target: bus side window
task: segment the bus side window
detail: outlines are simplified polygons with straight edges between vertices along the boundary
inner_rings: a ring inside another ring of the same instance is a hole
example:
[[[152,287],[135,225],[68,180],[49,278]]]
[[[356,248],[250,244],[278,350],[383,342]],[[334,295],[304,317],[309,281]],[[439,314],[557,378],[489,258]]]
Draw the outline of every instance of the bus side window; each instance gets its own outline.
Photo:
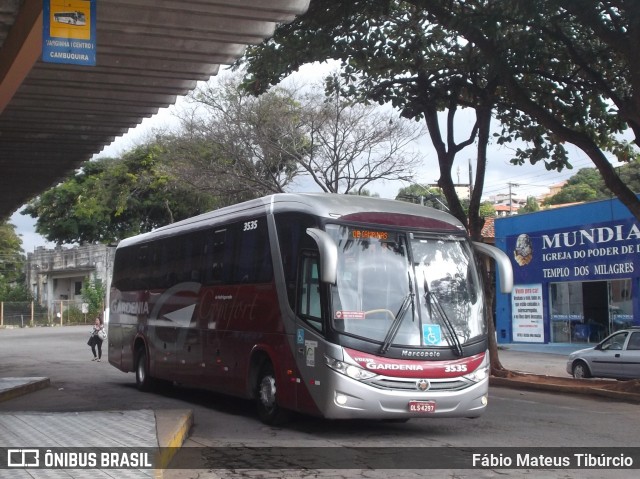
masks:
[[[226,242],[227,229],[214,231],[209,239],[209,243],[207,246],[207,263],[209,267],[206,272],[206,281],[210,284],[220,284],[226,281],[225,266],[225,260],[224,262]]]
[[[133,279],[136,274],[135,271],[136,267],[135,258],[135,249],[131,247],[118,249],[114,261],[114,277],[112,283],[112,287],[116,288],[121,291],[129,291],[134,289]]]
[[[303,254],[301,262],[301,279],[299,287],[299,315],[312,326],[320,331],[322,330],[321,313],[320,286],[318,268],[318,259],[316,255]]]
[[[296,303],[297,299],[296,294],[296,287],[298,279],[298,274],[299,258],[302,250],[313,250],[318,249],[314,241],[306,232],[307,228],[318,226],[316,220],[311,216],[305,214],[295,213],[279,213],[275,217],[279,246],[285,278],[285,282],[290,308],[295,311]]]
[[[263,283],[271,281],[273,274],[269,240],[266,219],[265,217],[260,217],[254,220],[235,224],[234,227],[235,238],[234,243],[236,247],[232,277],[233,282],[238,283]]]
[[[134,282],[134,290],[140,290],[149,289],[149,285],[146,279],[147,271],[150,265],[149,250],[149,245],[144,244],[139,247],[136,253],[135,264],[137,265],[137,269],[135,270],[135,274],[133,278]]]

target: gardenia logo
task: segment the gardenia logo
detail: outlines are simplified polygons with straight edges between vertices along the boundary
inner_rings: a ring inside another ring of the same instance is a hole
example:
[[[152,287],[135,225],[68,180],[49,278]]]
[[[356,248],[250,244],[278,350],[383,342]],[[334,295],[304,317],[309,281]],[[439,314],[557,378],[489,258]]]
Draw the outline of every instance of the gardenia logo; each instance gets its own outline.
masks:
[[[412,371],[420,371],[424,370],[422,366],[418,365],[396,364],[379,364],[371,362],[366,362],[366,369],[379,370],[389,370]]]
[[[119,314],[129,314],[133,315],[148,314],[149,312],[149,306],[147,302],[141,302],[115,301],[112,305],[111,310]]]

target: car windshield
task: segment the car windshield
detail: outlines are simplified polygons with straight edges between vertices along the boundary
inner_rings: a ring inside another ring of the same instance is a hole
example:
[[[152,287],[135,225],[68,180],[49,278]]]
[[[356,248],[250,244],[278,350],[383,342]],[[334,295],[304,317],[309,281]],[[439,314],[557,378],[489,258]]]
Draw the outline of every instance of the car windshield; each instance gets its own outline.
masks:
[[[338,247],[338,272],[336,285],[332,287],[332,323],[335,330],[341,333],[381,343],[382,354],[390,345],[424,347],[449,347],[460,355],[462,345],[486,333],[482,304],[482,297],[476,270],[468,243],[461,237],[446,235],[422,236],[393,231],[363,229],[358,227],[329,225],[326,230],[334,239]]]

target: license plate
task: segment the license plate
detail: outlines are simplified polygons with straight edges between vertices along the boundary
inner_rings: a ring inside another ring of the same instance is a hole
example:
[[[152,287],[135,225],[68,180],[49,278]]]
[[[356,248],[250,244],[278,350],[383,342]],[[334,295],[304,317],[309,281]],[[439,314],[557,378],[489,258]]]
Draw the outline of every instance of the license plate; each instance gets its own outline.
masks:
[[[409,408],[410,412],[423,413],[431,413],[435,412],[436,408],[436,403],[433,401],[409,401]]]

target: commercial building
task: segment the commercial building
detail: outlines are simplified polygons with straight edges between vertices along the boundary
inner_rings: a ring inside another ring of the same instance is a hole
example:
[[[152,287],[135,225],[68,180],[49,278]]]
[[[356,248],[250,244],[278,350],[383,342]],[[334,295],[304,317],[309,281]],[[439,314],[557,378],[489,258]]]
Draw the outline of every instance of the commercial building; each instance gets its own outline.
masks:
[[[508,295],[498,293],[496,300],[496,330],[499,343],[518,342],[553,343],[560,342],[596,342],[608,334],[623,327],[640,324],[640,224],[618,200],[605,200],[532,213],[495,219],[495,244],[511,258],[514,274],[514,290]]]

